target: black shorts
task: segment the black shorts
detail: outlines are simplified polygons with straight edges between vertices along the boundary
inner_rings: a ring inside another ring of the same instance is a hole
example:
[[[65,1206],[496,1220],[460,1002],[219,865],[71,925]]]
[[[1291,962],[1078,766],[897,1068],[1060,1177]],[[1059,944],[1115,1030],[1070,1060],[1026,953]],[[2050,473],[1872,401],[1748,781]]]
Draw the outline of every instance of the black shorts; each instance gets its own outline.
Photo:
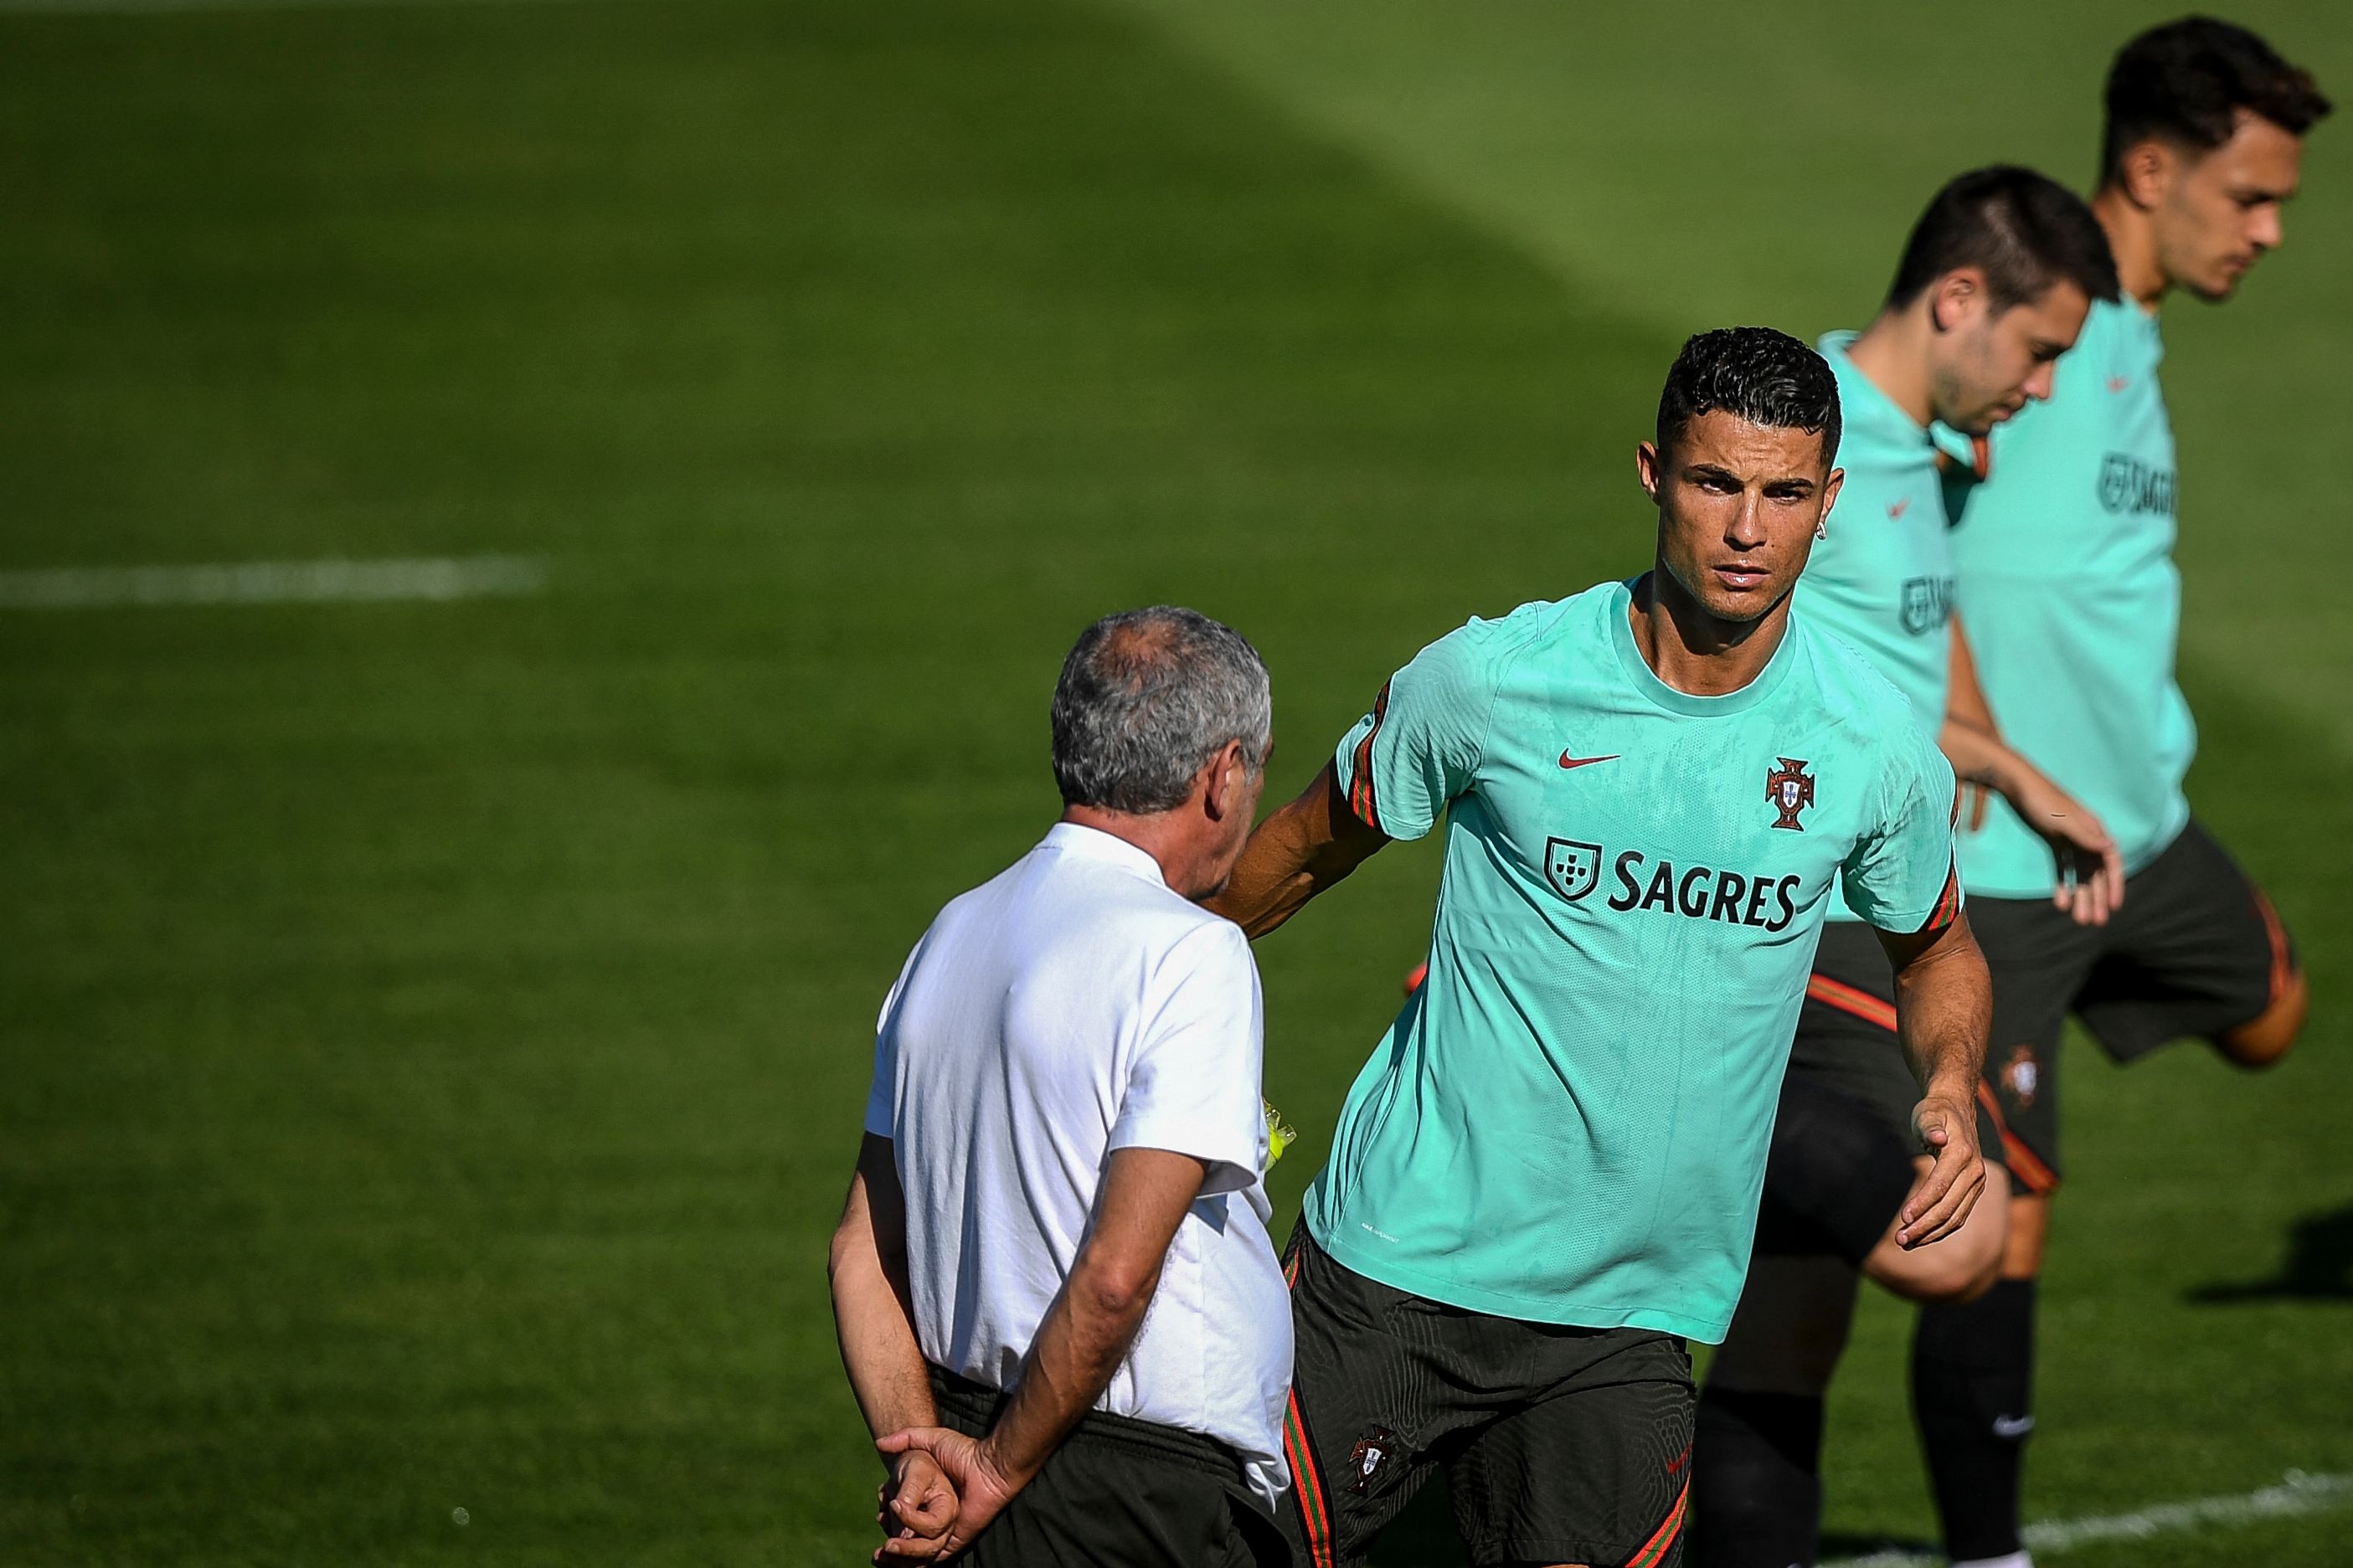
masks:
[[[1240,1461],[1231,1449],[1204,1435],[1101,1412],[1087,1413],[1039,1474],[956,1560],[982,1568],[1016,1568],[1019,1565],[1148,1564],[1175,1568],[1293,1568],[1291,1546],[1248,1484]],[[941,1423],[969,1436],[984,1436],[993,1424],[1003,1394],[934,1367],[932,1377]]]
[[[2109,1058],[2125,1064],[2178,1038],[2212,1037],[2261,1016],[2296,972],[2293,944],[2267,899],[2214,839],[2194,821],[2155,860],[2127,880],[2124,904],[2105,927],[2080,927],[2047,900],[1970,899],[1968,914],[1994,975],[1994,1020],[1984,1097],[1998,1114],[2013,1178],[2029,1192],[2048,1193],[2060,1182],[2057,1062],[2062,1025],[2072,1010]]]
[[[1861,921],[1827,923],[1810,978],[1770,1142],[1756,1246],[1759,1252],[1773,1254],[1831,1253],[1858,1267],[1884,1236],[1915,1180],[1915,1157],[1926,1152],[1911,1121],[1921,1092],[1896,1035],[1892,966],[1874,932]],[[1990,1163],[2004,1162],[1998,1122],[1982,1104],[1978,1120],[1980,1148]]]
[[[1293,1292],[1296,1365],[1285,1445],[1294,1480],[1283,1520],[1307,1568],[1357,1565],[1437,1465],[1448,1469],[1456,1525],[1474,1563],[1570,1563],[1668,1568],[1681,1561],[1694,1414],[1690,1356],[1682,1338],[1648,1330],[1577,1328],[1522,1321],[1436,1303],[1363,1278],[1335,1261],[1299,1227],[1285,1260]]]

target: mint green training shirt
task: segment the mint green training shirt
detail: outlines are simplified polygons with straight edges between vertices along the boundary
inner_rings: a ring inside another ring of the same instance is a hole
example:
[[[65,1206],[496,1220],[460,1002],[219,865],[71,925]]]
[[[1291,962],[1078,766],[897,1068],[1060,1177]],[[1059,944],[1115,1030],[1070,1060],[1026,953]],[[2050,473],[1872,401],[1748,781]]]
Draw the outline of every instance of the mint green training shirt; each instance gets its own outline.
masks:
[[[1935,444],[1923,427],[1854,366],[1846,353],[1857,333],[1828,333],[1818,345],[1837,379],[1843,430],[1836,459],[1844,481],[1798,587],[1795,606],[1814,626],[1848,641],[1908,700],[1915,721],[1934,738],[1944,721],[1950,672],[1948,617],[1956,574]],[[1827,919],[1862,919],[1841,900],[1831,900]]]
[[[1348,1091],[1328,1162],[1304,1201],[1309,1231],[1345,1267],[1410,1294],[1493,1315],[1589,1327],[1639,1326],[1715,1342],[1725,1334],[1746,1273],[1778,1087],[1834,878],[1878,926],[1909,931],[1950,920],[1959,896],[1950,827],[1954,776],[1895,690],[1851,649],[1796,616],[1766,669],[1741,691],[1707,699],[1670,689],[1641,660],[1628,620],[1631,584],[1614,583],[1468,625],[1421,650],[1338,746],[1335,768],[1355,814],[1392,838],[1419,838],[1444,813],[1448,825],[1427,982],[1406,1004]]]
[[[2094,303],[2078,343],[2056,363],[2052,395],[1994,430],[1989,479],[1971,492],[1954,534],[1959,606],[1989,705],[2009,744],[2101,817],[2136,872],[2174,841],[2189,817],[2181,784],[2195,752],[2196,728],[2174,676],[2181,585],[2171,551],[2176,538],[2174,442],[2157,373],[2163,349],[2156,319],[2132,300]],[[2048,897],[2055,883],[2052,854],[2009,813],[1995,811],[1962,843],[1963,879],[1972,892],[2003,898]]]

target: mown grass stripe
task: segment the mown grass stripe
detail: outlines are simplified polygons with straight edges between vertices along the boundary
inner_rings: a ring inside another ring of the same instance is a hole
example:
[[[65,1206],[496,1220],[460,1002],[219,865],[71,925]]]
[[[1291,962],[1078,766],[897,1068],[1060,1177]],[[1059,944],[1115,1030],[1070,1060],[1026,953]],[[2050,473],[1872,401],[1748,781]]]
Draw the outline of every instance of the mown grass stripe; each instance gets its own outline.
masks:
[[[252,563],[0,572],[0,609],[45,610],[124,606],[238,605],[296,602],[438,600],[537,593],[546,584],[546,564],[529,558],[486,555],[474,557]]]

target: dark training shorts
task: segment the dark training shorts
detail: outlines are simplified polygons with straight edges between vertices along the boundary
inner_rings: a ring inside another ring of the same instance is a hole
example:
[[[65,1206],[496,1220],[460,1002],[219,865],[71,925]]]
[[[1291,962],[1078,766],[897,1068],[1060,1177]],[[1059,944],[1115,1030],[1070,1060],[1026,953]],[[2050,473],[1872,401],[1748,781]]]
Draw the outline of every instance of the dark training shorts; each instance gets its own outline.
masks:
[[[2128,879],[2123,906],[2105,927],[2080,927],[2047,900],[1970,899],[1968,913],[1994,977],[1993,1034],[1982,1097],[1999,1117],[2013,1180],[2029,1192],[2049,1193],[2060,1184],[2058,1048],[2063,1019],[2072,1010],[2109,1058],[2125,1064],[2176,1039],[2210,1037],[2256,1018],[2283,992],[2296,970],[2293,944],[2268,900],[2219,844],[2194,821],[2154,861]]]
[[[1285,1446],[1294,1481],[1283,1518],[1307,1568],[1344,1568],[1364,1563],[1377,1535],[1396,1519],[1437,1466],[1448,1470],[1456,1525],[1474,1563],[1565,1563],[1670,1568],[1681,1559],[1694,1415],[1690,1355],[1680,1337],[1646,1330],[1579,1328],[1521,1321],[1432,1302],[1358,1276],[1325,1255],[1301,1226],[1285,1260],[1293,1292],[1296,1363]]]
[[[1926,1152],[1911,1121],[1921,1092],[1896,1035],[1892,965],[1872,928],[1855,921],[1826,923],[1808,985],[1771,1138],[1756,1246],[1760,1254],[1832,1254],[1858,1267],[1885,1235],[1915,1180],[1915,1158]],[[1980,1149],[1989,1163],[2004,1163],[1999,1124],[1982,1104],[1978,1117]]]
[[[1240,1460],[1229,1447],[1201,1434],[1097,1411],[1087,1414],[1033,1479],[955,1561],[980,1568],[1035,1568],[1115,1563],[1157,1568],[1292,1568],[1292,1548],[1247,1483]],[[932,1378],[942,1424],[976,1438],[988,1432],[1003,1397],[998,1392],[934,1368]]]

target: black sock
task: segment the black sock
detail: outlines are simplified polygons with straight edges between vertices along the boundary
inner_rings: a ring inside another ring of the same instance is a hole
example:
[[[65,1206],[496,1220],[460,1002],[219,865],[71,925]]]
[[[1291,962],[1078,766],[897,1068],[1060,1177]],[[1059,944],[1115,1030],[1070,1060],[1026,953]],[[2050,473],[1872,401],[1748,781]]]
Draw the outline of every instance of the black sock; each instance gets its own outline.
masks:
[[[1694,1452],[1689,1563],[1695,1568],[1788,1568],[1816,1560],[1821,1492],[1818,1466],[1825,1405],[1820,1397],[1709,1389],[1699,1400]]]
[[[2005,1279],[1975,1302],[1926,1306],[1920,1312],[1913,1345],[1912,1383],[1914,1407],[1950,1557],[1963,1562],[2005,1555],[2020,1550],[2020,1504],[2023,1451],[2032,1423],[2031,1394],[2036,1281]]]

